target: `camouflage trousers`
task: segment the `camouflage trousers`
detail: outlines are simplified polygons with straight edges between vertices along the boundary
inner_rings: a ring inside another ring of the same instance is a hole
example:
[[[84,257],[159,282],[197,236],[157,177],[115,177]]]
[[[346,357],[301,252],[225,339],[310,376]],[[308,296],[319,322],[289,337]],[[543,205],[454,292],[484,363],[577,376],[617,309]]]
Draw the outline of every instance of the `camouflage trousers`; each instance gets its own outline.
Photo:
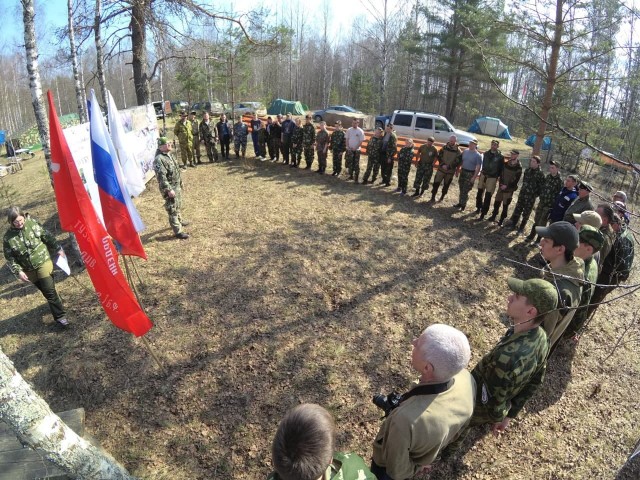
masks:
[[[416,175],[414,181],[413,188],[422,193],[428,189],[429,183],[432,176],[433,170],[433,164],[424,162],[418,162],[417,166]]]
[[[241,137],[237,136],[235,137],[234,138],[234,150],[237,157],[241,151],[242,157],[245,157],[247,146],[247,137]]]
[[[370,176],[372,176],[372,182],[374,182],[378,175],[380,168],[379,157],[373,155],[368,156],[367,164],[363,179],[363,182],[368,182]]]
[[[313,163],[314,159],[314,149],[313,145],[307,145],[303,147],[304,155],[307,169],[310,169]]]
[[[522,192],[520,194],[513,213],[511,217],[511,220],[514,226],[517,224],[522,215],[522,222],[520,228],[522,231],[526,225],[534,206],[536,200],[536,196],[527,192]]]
[[[205,141],[205,148],[207,156],[209,160],[209,162],[217,161],[218,159],[218,153],[216,145],[214,142],[209,142]]]
[[[398,188],[400,188],[403,193],[407,193],[408,179],[411,167],[411,161],[398,161]]]
[[[192,145],[186,142],[184,143],[180,142],[180,151],[182,162],[184,166],[190,165],[194,165],[194,158]]]
[[[347,168],[350,177],[355,176],[356,180],[358,178],[360,171],[360,151],[358,150],[355,151],[347,150],[345,157],[346,168]]]
[[[459,203],[461,207],[465,207],[468,201],[469,194],[473,186],[473,181],[475,174],[475,170],[461,169],[459,177]]]
[[[335,150],[332,151],[333,167],[333,172],[338,174],[341,172],[342,168],[342,159],[343,151]]]
[[[200,140],[199,136],[194,136],[193,143],[193,153],[195,160],[199,163],[200,163],[201,153],[200,144]]]
[[[174,234],[179,234],[182,230],[182,224],[181,209],[182,207],[181,190],[180,188],[174,188],[175,196],[174,198],[170,198],[167,196],[165,196],[165,202],[164,207],[168,214],[169,218],[169,222],[173,230]]]
[[[318,171],[324,173],[326,169],[327,163],[328,150],[323,149],[319,149],[317,150],[318,160],[318,165],[319,163]]]
[[[290,161],[292,165],[299,166],[302,159],[303,151],[303,149],[301,145],[300,146],[296,145],[293,145],[290,150],[291,159]],[[285,163],[287,163],[286,161],[285,159]]]

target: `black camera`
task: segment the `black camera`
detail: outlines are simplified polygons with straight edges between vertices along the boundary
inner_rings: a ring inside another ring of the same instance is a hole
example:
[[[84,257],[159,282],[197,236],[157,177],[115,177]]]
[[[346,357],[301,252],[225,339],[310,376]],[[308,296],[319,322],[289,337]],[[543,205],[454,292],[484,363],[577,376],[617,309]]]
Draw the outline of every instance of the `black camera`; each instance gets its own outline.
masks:
[[[387,417],[393,410],[399,406],[403,396],[394,391],[387,395],[381,394],[374,395],[372,400],[374,404],[385,412],[385,417]]]

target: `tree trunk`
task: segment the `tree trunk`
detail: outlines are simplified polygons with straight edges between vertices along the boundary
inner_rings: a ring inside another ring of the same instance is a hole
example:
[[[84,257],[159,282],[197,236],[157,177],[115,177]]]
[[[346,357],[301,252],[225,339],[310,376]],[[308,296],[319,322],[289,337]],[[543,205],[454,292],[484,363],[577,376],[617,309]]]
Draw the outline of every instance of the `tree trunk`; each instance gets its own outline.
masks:
[[[21,442],[38,452],[73,478],[92,480],[125,480],[134,478],[108,454],[99,450],[80,437],[52,412],[48,405],[30,386],[16,370],[9,358],[0,350],[0,418],[12,428]],[[29,2],[23,0],[23,5]]]
[[[385,115],[385,99],[389,58],[388,25],[389,21],[388,16],[388,1],[384,0],[383,22],[382,26],[383,32],[382,36],[381,57],[381,69],[380,76],[381,74],[380,82],[378,111],[379,115]]]
[[[553,40],[551,44],[551,50],[545,92],[540,113],[540,119],[532,154],[539,155],[540,153],[550,111],[552,107],[553,93],[557,79],[557,69],[562,42],[563,30],[564,25],[562,8],[564,0],[556,0],[556,12],[554,34]]]
[[[95,37],[96,53],[97,73],[103,105],[107,106],[107,93],[105,76],[104,71],[104,58],[102,41],[101,36],[101,18],[102,0],[96,0],[95,5],[94,33]]]
[[[150,8],[150,0],[134,0],[132,3],[132,12],[130,25],[131,31],[132,54],[133,58],[132,60],[134,83],[138,105],[147,105],[150,101],[150,89],[149,78],[147,72],[147,57],[146,34],[147,13]]]
[[[26,64],[29,77],[29,82],[34,112],[40,139],[43,149],[48,170],[51,177],[51,157],[49,139],[47,115],[42,94],[42,89],[38,61],[38,53],[36,40],[34,19],[35,15],[34,6],[34,0],[21,0],[23,11],[24,34],[26,57]]]
[[[67,0],[68,14],[68,23],[69,35],[70,51],[72,63],[74,83],[75,87],[77,105],[79,118],[81,123],[87,122],[86,105],[83,94],[84,90],[84,86],[81,82],[81,77],[77,55],[77,48],[75,42],[73,15],[72,0]]]

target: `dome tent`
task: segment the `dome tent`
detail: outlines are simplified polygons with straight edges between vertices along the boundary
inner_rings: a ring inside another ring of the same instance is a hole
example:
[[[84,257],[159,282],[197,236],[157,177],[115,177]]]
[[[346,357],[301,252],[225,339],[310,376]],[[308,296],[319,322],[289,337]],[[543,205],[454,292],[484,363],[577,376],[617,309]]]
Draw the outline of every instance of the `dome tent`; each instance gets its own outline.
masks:
[[[511,140],[512,138],[509,132],[509,128],[500,119],[491,117],[477,117],[468,129],[469,132],[474,133],[479,133],[496,137]]]
[[[293,115],[305,115],[305,109],[303,105],[298,101],[291,101],[280,99],[274,99],[267,110],[267,114],[270,115],[285,114],[290,113]]]

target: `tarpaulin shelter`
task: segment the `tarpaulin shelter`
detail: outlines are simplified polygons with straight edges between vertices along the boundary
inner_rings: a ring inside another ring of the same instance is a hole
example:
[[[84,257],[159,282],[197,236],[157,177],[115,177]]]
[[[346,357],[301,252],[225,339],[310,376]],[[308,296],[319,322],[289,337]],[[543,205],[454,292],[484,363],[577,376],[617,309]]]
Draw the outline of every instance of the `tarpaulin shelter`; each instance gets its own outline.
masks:
[[[290,101],[282,99],[274,99],[267,110],[267,114],[270,115],[285,114],[289,113],[293,115],[305,115],[305,110],[303,104],[298,101]]]
[[[477,117],[468,129],[468,132],[475,133],[479,133],[505,139],[512,140],[508,126],[501,121],[500,119],[491,117]]]
[[[543,138],[542,149],[543,151],[552,149],[551,148],[551,137],[546,136]],[[530,136],[529,136],[525,142],[526,145],[529,146],[533,147],[535,143],[536,139],[536,135],[534,134]]]

